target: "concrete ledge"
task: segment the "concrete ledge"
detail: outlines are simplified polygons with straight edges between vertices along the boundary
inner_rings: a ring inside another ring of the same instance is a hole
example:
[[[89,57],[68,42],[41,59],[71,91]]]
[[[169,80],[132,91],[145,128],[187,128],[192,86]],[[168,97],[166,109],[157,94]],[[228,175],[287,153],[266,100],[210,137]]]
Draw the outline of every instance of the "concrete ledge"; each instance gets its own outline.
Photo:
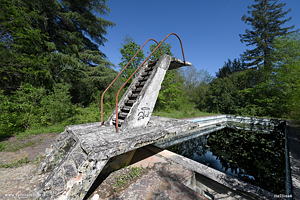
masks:
[[[292,187],[292,196],[294,200],[300,199],[300,150],[300,126],[298,125],[292,124],[292,123],[288,121],[287,123],[287,127],[288,145],[289,154],[291,179]]]
[[[196,180],[201,188],[202,183],[202,189],[198,188],[198,193],[204,195],[205,188],[211,191],[209,193],[213,195],[215,199],[267,199],[265,200],[274,199],[281,199],[283,198],[278,198],[274,196],[274,194],[258,187],[244,182],[239,180],[219,171],[213,169],[207,166],[182,156],[174,153],[167,150],[163,150],[157,147],[151,145],[144,148],[154,152],[158,155],[162,156],[190,169],[197,173],[198,180]],[[212,188],[220,188],[216,191]],[[205,178],[200,178],[203,176]],[[201,180],[204,179],[204,182]]]
[[[163,144],[173,145],[175,140],[187,140],[208,132],[224,128],[229,121],[239,122],[244,121],[249,123],[266,125],[271,126],[281,121],[252,118],[243,118],[235,116],[222,115],[217,116],[203,117],[195,119],[193,121],[173,119],[168,118],[151,116],[146,128],[138,128],[121,130],[117,133],[114,126],[102,126],[99,122],[87,124],[68,126],[64,132],[60,135],[52,146],[53,150],[47,157],[44,163],[40,164],[40,173],[49,167],[53,169],[46,180],[36,192],[37,197],[43,196],[45,197],[65,199],[79,199],[83,198],[97,177],[104,168],[109,160],[117,156],[156,142]],[[245,187],[247,188],[246,192],[256,194],[260,194],[260,190],[256,188],[249,188],[241,182],[237,182],[227,175],[204,166],[193,169],[192,166],[199,165],[186,158],[175,156],[174,161],[185,161],[184,166],[191,166],[191,169],[200,174],[204,171],[215,174],[214,178],[206,174],[206,177],[219,182],[227,187],[231,188],[236,191],[240,190],[245,191]],[[59,180],[64,180],[64,184],[60,184]]]

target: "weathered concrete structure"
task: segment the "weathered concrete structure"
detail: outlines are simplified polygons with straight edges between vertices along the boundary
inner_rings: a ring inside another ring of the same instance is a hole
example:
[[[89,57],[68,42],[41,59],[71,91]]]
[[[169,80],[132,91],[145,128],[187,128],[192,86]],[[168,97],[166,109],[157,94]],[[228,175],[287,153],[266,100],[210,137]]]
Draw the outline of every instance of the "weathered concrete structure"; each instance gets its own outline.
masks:
[[[162,82],[164,78],[167,71],[178,68],[184,66],[188,66],[192,63],[182,61],[176,58],[166,55],[162,55],[159,60],[151,61],[147,61],[143,66],[121,99],[118,105],[118,123],[122,130],[129,130],[133,128],[142,127],[146,127],[148,122],[150,118],[156,102]],[[116,111],[114,110],[108,119],[105,123],[107,125],[115,125],[116,121]]]
[[[173,134],[188,130],[198,125],[196,123],[183,121],[179,122],[174,127],[174,122],[170,121],[162,121],[152,126],[149,120],[152,112],[165,74],[168,69],[174,69],[183,66],[192,64],[167,55],[162,55],[158,61],[150,61],[146,62],[123,96],[118,107],[120,120],[117,126],[122,126],[118,133],[116,132],[113,119],[116,115],[115,110],[111,115],[103,127],[100,123],[96,123],[72,126],[68,126],[65,131],[57,138],[55,143],[44,161],[37,170],[38,174],[49,172],[51,173],[38,190],[36,196],[43,199],[83,199],[97,177],[103,170],[106,165],[108,173],[117,169],[123,165],[127,165],[130,161],[135,149],[153,142],[169,134]],[[111,167],[107,167],[110,159],[124,153],[124,155],[118,157],[118,163],[114,162]]]
[[[99,180],[106,175],[130,163],[132,157],[137,149],[146,145],[155,143],[160,147],[166,147],[228,126],[235,126],[235,123],[240,123],[259,124],[271,127],[281,122],[277,120],[250,118],[226,115],[221,115],[210,117],[204,117],[194,121],[171,119],[159,117],[151,116],[165,74],[168,69],[172,69],[191,64],[169,56],[164,55],[157,61],[148,61],[141,69],[123,96],[119,103],[118,110],[118,126],[120,126],[119,132],[116,132],[115,125],[115,110],[103,126],[100,122],[87,124],[68,126],[56,139],[51,149],[47,150],[47,155],[45,160],[38,168],[36,174],[49,173],[48,177],[43,183],[35,192],[35,197],[41,199],[84,199],[93,188],[94,182]],[[247,184],[220,172],[216,172],[210,168],[205,166],[200,167],[195,162],[181,156],[173,156],[175,162],[180,163],[197,173],[207,178],[218,182],[234,191],[238,191],[254,199],[271,199],[272,194],[253,185]],[[218,174],[214,176],[211,174]]]
[[[83,199],[97,178],[120,168],[129,163],[134,153],[134,150],[155,142],[157,146],[164,145],[170,146],[170,142],[181,142],[191,138],[197,137],[201,134],[207,134],[207,131],[217,130],[233,124],[230,123],[239,121],[252,123],[269,125],[271,127],[281,122],[278,120],[260,119],[226,115],[215,116],[199,118],[193,121],[172,119],[152,116],[146,128],[137,128],[133,129],[129,132],[115,132],[114,126],[102,126],[98,123],[70,126],[57,138],[52,150],[48,155],[44,163],[38,168],[37,173],[43,173],[51,171],[48,177],[38,190],[36,194],[43,199]],[[245,183],[227,175],[184,157],[178,155],[172,154],[171,159],[180,164],[196,172],[193,182],[198,184],[186,184],[191,188],[201,194],[205,190],[201,189],[209,186],[201,185],[198,178],[210,180],[232,191],[240,191],[236,194],[232,194],[232,196],[241,195],[245,195],[251,199],[273,199],[273,194],[250,184]]]

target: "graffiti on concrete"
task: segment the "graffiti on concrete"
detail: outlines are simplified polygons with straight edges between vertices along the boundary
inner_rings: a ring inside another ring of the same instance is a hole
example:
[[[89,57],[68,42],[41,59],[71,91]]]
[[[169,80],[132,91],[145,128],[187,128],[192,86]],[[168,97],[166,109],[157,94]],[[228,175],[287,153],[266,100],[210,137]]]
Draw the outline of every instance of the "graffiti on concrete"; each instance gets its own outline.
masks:
[[[149,117],[150,112],[150,108],[148,107],[143,107],[140,109],[143,110],[138,113],[138,120],[139,120]]]

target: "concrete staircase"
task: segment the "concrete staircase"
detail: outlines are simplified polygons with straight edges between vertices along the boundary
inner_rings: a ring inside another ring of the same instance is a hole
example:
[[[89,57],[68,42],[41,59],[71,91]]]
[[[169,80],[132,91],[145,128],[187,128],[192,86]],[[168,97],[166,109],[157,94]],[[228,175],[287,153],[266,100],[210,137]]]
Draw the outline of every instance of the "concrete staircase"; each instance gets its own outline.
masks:
[[[190,66],[192,63],[182,61],[176,58],[166,55],[162,55],[159,60],[151,61],[147,61],[142,67],[140,71],[132,82],[120,101],[118,107],[118,126],[122,129],[128,129],[140,127],[145,127],[149,120],[155,105],[161,86],[163,80],[167,70],[176,69],[183,66]],[[116,111],[114,111],[105,123],[105,125],[116,125]]]
[[[89,191],[92,191],[93,184],[101,177],[125,165],[128,165],[136,149],[151,143],[166,135],[189,130],[193,127],[197,126],[195,122],[191,122],[176,120],[171,122],[160,120],[154,124],[147,126],[158,96],[161,85],[167,70],[172,70],[187,65],[191,65],[191,63],[182,61],[176,58],[164,54],[159,60],[146,62],[137,75],[121,99],[118,106],[118,113],[120,130],[116,133],[115,125],[116,110],[115,109],[103,126],[100,122],[70,126],[66,127],[66,130],[58,136],[47,152],[46,160],[41,163],[35,174],[48,174],[45,180],[33,194],[34,199],[85,199]]]

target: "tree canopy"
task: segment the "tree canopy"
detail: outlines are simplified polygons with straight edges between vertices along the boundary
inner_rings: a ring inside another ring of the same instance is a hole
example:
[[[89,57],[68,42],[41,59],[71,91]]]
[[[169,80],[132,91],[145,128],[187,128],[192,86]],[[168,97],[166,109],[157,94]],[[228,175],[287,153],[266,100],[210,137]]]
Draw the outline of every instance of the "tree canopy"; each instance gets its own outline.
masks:
[[[18,89],[22,82],[51,89],[57,83],[67,83],[71,84],[70,90],[73,103],[86,103],[90,101],[89,97],[94,87],[99,90],[103,89],[103,84],[98,82],[100,81],[105,83],[111,72],[110,66],[114,66],[106,58],[105,54],[98,49],[108,40],[104,37],[107,33],[106,29],[115,25],[115,23],[105,20],[98,16],[105,15],[110,11],[105,0],[70,1],[68,0],[59,1],[55,0],[48,0],[44,1],[38,0],[34,1],[24,0],[5,0],[0,3],[2,8],[0,11],[0,42],[1,60],[0,66],[1,88],[5,93],[9,93]],[[91,87],[87,87],[86,83],[88,78],[88,83],[97,83]],[[87,95],[80,89],[85,87],[92,90],[86,91]]]
[[[242,19],[246,24],[251,26],[252,30],[246,29],[245,34],[240,34],[241,42],[246,42],[248,46],[255,46],[255,48],[250,50],[246,50],[242,55],[248,66],[256,66],[262,63],[265,67],[268,63],[270,58],[270,54],[274,38],[287,34],[295,26],[286,27],[282,27],[285,23],[291,20],[291,17],[283,19],[287,13],[292,10],[283,11],[283,7],[287,4],[283,3],[277,4],[277,0],[255,0],[256,4],[248,6],[249,11],[246,12],[251,16],[243,15]]]
[[[123,40],[122,47],[120,50],[121,56],[122,54],[121,61],[119,64],[119,66],[121,69],[122,70],[129,62],[138,51],[141,47],[140,45],[135,42],[131,36],[127,34],[124,38]],[[133,73],[140,65],[144,59],[144,54],[142,49],[126,68],[122,75],[123,79],[123,82],[125,82]],[[132,81],[132,78],[131,81],[130,80],[129,85]]]
[[[226,61],[224,65],[222,68],[221,67],[217,73],[216,71],[216,77],[219,78],[223,78],[229,76],[229,75],[239,71],[242,71],[246,69],[245,63],[239,59],[234,59],[232,62],[229,58],[227,63]]]

